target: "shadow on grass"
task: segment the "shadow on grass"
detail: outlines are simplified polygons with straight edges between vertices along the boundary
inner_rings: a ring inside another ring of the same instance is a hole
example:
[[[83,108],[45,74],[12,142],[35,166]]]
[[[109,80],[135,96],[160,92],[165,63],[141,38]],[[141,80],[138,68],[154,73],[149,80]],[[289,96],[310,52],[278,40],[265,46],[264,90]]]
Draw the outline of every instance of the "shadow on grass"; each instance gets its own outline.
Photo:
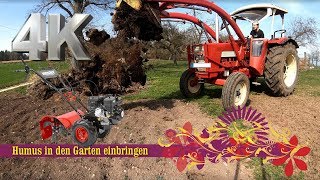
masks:
[[[199,96],[194,98],[187,98],[183,96],[180,90],[175,91],[167,95],[158,97],[157,99],[160,100],[174,99],[178,100],[193,101],[191,100],[203,99],[206,95],[208,98],[206,99],[220,99],[222,94],[222,89],[218,87],[213,87],[215,88],[210,87],[209,88],[205,88],[203,94]]]
[[[205,89],[203,95],[200,96],[195,98],[185,98],[180,91],[180,90],[175,91],[163,96],[156,97],[155,99],[135,100],[130,100],[129,102],[125,103],[122,105],[125,110],[133,109],[139,107],[144,107],[152,110],[156,110],[162,108],[171,109],[174,107],[174,103],[176,100],[180,100],[185,102],[200,101],[204,101],[202,102],[209,101],[215,101],[220,99],[221,97],[221,88],[212,88],[208,89]]]

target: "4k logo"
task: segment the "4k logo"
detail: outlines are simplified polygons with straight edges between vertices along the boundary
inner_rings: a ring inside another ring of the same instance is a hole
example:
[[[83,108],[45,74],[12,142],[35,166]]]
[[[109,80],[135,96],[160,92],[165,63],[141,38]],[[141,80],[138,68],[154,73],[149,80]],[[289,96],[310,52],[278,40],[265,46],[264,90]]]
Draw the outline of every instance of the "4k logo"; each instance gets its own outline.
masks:
[[[41,52],[48,52],[48,60],[65,60],[65,49],[67,44],[73,55],[76,60],[90,60],[90,59],[86,50],[81,43],[77,37],[82,34],[82,31],[87,24],[93,19],[91,15],[87,14],[75,14],[66,24],[65,17],[59,14],[53,14],[49,15],[48,24],[48,43],[46,37],[46,24],[45,17],[39,13],[35,13],[30,15],[12,42],[12,51],[23,52],[29,52],[29,60],[40,60],[40,56]]]

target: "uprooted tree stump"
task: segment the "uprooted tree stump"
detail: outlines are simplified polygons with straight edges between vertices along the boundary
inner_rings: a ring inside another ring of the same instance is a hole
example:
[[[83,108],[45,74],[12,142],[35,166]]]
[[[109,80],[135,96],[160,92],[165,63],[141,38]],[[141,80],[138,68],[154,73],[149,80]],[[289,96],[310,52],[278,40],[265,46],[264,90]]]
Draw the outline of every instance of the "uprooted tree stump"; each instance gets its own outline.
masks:
[[[79,61],[80,70],[71,70],[71,72],[62,75],[63,78],[67,80],[70,84],[74,86],[76,91],[87,95],[96,94],[104,94],[108,93],[119,94],[126,92],[128,88],[132,86],[143,85],[146,83],[146,75],[143,66],[143,59],[141,56],[141,45],[139,41],[135,40],[130,40],[130,41],[120,38],[112,38],[107,40],[98,46],[93,44],[100,44],[96,42],[92,43],[93,42],[84,43],[89,52],[92,60],[90,61]],[[38,81],[29,88],[29,94],[45,99],[49,98],[54,92],[42,82]],[[59,87],[64,86],[57,80],[53,80],[54,84]]]
[[[86,95],[107,94],[105,93],[119,94],[126,92],[134,86],[146,85],[146,76],[143,64],[143,58],[141,57],[142,45],[139,39],[144,40],[160,40],[161,38],[162,29],[157,20],[159,14],[155,16],[158,12],[158,3],[145,4],[140,11],[136,11],[125,3],[124,3],[118,8],[117,8],[112,21],[114,25],[115,30],[118,31],[118,37],[112,38],[104,31],[99,31],[95,29],[89,30],[86,34],[90,40],[83,43],[90,55],[92,61],[78,61],[79,70],[74,69],[67,73],[62,75],[63,78],[67,80],[69,84],[76,87],[75,90]],[[39,97],[43,99],[47,99],[52,96],[54,92],[42,82],[39,80],[28,89],[29,94]],[[59,87],[64,86],[57,80],[53,80],[54,84]]]

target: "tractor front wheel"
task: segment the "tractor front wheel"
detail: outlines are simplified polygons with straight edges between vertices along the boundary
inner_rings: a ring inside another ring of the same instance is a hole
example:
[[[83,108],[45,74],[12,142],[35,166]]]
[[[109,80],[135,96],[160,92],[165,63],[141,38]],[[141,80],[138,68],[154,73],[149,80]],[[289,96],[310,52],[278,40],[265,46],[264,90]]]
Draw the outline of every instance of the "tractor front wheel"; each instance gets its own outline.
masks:
[[[295,86],[297,82],[298,72],[298,59],[296,47],[291,43],[289,43],[284,46],[277,46],[270,49],[266,60],[265,67],[265,72],[264,72],[266,83],[270,90],[272,95],[277,96],[287,96],[291,94],[294,90]]]
[[[195,72],[188,70],[186,70],[182,75],[180,79],[180,90],[184,97],[185,96],[187,98],[193,98],[197,97],[202,94],[202,93],[204,89],[204,84],[198,82],[198,78],[196,76]]]
[[[243,73],[239,72],[234,72],[236,73],[233,73],[227,78],[222,90],[222,103],[225,110],[227,110],[232,107],[238,107],[236,106],[244,107],[246,104],[249,96],[250,88],[250,82],[248,77]]]
[[[96,127],[93,126],[92,123],[86,120],[79,120],[73,125],[72,130],[72,137],[75,142],[79,145],[83,147],[88,147],[92,145],[96,142],[98,134],[97,131]]]

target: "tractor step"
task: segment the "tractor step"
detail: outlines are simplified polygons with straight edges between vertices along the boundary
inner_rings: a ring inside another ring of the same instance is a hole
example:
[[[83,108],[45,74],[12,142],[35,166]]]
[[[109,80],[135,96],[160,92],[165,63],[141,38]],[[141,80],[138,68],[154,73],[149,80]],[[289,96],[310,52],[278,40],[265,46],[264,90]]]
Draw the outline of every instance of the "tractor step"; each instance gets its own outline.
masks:
[[[198,79],[198,83],[200,84],[204,84],[205,82],[205,80],[203,79]]]
[[[260,86],[261,84],[262,83],[256,82],[252,82],[253,85]]]

